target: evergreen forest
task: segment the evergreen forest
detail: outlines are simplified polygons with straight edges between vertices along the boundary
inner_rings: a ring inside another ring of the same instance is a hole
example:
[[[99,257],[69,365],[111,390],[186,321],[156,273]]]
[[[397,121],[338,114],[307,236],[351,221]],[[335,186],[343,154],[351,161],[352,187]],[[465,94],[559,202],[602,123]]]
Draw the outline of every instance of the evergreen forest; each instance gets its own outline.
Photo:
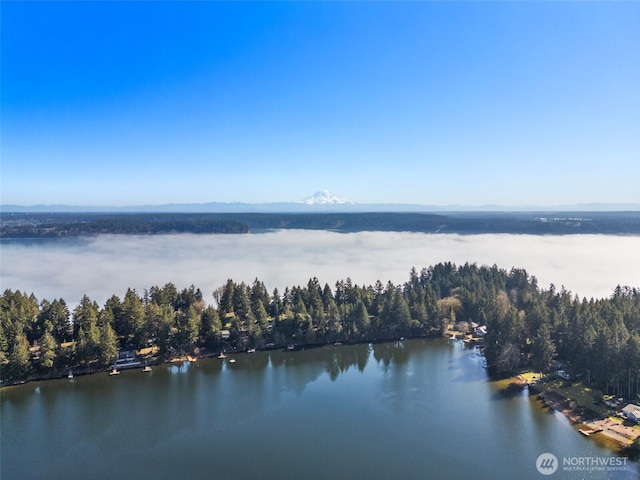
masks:
[[[85,373],[103,370],[112,365],[121,350],[153,349],[159,361],[186,354],[287,347],[294,348],[340,342],[367,342],[393,340],[403,337],[441,337],[452,325],[466,332],[475,324],[487,327],[482,346],[489,370],[497,374],[512,374],[526,368],[545,373],[560,361],[573,376],[608,393],[630,397],[640,392],[640,291],[636,288],[618,286],[607,299],[580,299],[563,288],[540,288],[535,277],[520,269],[503,270],[497,267],[441,263],[418,271],[412,267],[407,281],[401,285],[378,282],[371,286],[356,285],[349,279],[337,281],[332,287],[312,277],[305,286],[292,286],[270,292],[258,278],[250,285],[229,280],[206,297],[195,285],[179,291],[173,283],[139,292],[129,288],[122,299],[113,294],[102,307],[85,295],[72,312],[64,298],[38,300],[35,295],[6,289],[0,298],[0,373],[4,384],[38,378],[52,378],[65,375],[68,370]]]

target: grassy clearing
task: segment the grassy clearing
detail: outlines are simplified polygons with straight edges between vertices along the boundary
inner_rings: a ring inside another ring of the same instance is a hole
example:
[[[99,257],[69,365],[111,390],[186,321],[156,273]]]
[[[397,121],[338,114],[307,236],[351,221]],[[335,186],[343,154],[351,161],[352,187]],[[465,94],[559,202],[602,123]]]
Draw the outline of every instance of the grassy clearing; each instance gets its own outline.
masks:
[[[604,394],[599,390],[588,387],[579,382],[569,382],[558,379],[554,379],[546,382],[542,385],[544,390],[555,393],[577,404],[577,407],[582,407],[593,412],[601,417],[607,417],[609,409],[600,402]]]
[[[138,351],[139,355],[144,357],[149,356],[156,355],[160,349],[156,346],[151,346],[153,347],[149,347],[143,348]]]
[[[524,381],[528,383],[532,383],[539,380],[542,376],[538,373],[534,372],[524,372],[519,375],[521,376]]]

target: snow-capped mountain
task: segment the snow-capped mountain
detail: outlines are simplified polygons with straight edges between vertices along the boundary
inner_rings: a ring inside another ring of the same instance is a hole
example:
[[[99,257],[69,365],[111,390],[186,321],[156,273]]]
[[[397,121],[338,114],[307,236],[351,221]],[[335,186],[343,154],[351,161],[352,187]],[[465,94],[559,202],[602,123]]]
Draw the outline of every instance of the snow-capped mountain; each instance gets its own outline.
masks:
[[[330,191],[328,190],[323,190],[315,193],[311,196],[307,197],[300,202],[307,205],[337,205],[354,204],[350,201],[339,197]]]

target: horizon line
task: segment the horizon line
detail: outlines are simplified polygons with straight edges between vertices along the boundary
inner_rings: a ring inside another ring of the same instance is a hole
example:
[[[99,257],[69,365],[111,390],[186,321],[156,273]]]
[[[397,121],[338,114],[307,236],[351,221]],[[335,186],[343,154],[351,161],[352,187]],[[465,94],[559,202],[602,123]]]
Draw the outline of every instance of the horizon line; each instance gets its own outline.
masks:
[[[369,202],[363,203],[353,202],[345,203],[307,204],[301,201],[250,202],[235,201],[210,201],[206,202],[173,202],[152,204],[152,203],[132,205],[78,205],[59,203],[18,204],[10,203],[0,203],[0,213],[23,213],[10,210],[14,209],[27,210],[39,209],[41,213],[46,213],[45,208],[53,208],[60,213],[65,209],[80,210],[100,210],[106,213],[126,210],[133,212],[137,209],[157,209],[165,207],[175,208],[184,207],[231,206],[264,207],[290,206],[307,210],[319,210],[342,209],[347,210],[355,208],[378,207],[390,208],[395,207],[406,207],[454,211],[458,210],[487,209],[506,211],[514,209],[520,211],[537,211],[541,210],[562,211],[573,208],[585,209],[590,207],[608,211],[631,211],[640,210],[640,202],[584,202],[546,205],[542,204],[513,204],[509,205],[492,203],[493,204],[428,204],[401,202],[396,203],[378,202]]]

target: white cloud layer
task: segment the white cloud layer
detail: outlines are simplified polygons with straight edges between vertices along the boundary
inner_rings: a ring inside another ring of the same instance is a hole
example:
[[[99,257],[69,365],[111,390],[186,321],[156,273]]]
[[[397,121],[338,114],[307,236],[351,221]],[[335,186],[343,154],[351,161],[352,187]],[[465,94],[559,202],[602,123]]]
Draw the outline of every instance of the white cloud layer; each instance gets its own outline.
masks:
[[[336,281],[349,277],[357,284],[372,284],[377,280],[399,284],[406,281],[412,265],[419,269],[441,262],[495,264],[502,268],[521,267],[537,277],[540,287],[547,288],[551,282],[558,288],[562,285],[581,297],[608,297],[618,284],[640,287],[640,237],[595,235],[545,236],[497,234],[485,235],[456,235],[386,232],[367,232],[344,234],[322,231],[287,230],[245,235],[190,235],[126,236],[106,235],[84,240],[30,242],[2,242],[0,253],[0,288],[34,293],[38,299],[64,298],[69,304],[76,304],[85,293],[102,305],[112,293],[122,297],[129,286],[141,292],[146,288],[171,282],[181,289],[193,284],[202,290],[207,301],[211,303],[211,292],[229,278],[251,284],[257,276],[271,292],[275,286],[282,292],[285,286],[303,285],[313,276],[333,287]]]

